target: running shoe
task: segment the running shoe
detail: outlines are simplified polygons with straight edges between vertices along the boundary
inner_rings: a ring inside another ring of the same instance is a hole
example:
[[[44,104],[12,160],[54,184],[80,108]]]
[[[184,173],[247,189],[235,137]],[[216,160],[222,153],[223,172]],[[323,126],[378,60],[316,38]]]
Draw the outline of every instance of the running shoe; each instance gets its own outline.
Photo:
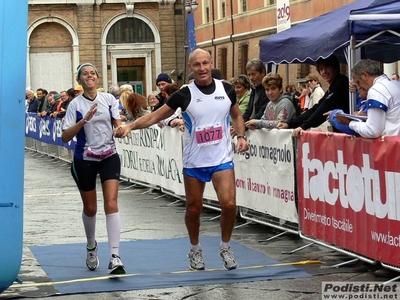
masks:
[[[205,270],[205,265],[203,259],[203,255],[202,250],[198,250],[196,251],[190,250],[188,254],[188,257],[190,264],[189,266],[191,270]]]
[[[94,247],[92,248],[90,248],[86,247],[87,251],[86,264],[89,269],[89,270],[94,271],[99,265],[99,261],[97,252],[98,248],[97,242],[96,242]]]
[[[108,268],[109,274],[118,275],[122,274],[126,274],[126,271],[124,266],[119,256],[115,254],[112,254],[111,257]]]
[[[237,269],[239,265],[238,264],[235,259],[234,255],[230,248],[220,248],[219,255],[222,260],[223,260],[224,264],[225,265],[223,265],[226,270],[232,270]]]

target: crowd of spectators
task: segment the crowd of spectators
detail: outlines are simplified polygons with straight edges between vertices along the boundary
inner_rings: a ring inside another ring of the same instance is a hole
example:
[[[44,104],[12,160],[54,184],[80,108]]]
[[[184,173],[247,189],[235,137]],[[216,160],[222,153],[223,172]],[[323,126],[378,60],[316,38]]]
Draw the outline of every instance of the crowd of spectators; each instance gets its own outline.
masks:
[[[29,88],[26,91],[26,112],[33,113],[37,113],[37,116],[41,118],[47,116],[53,118],[62,118],[64,117],[69,104],[76,96],[83,92],[82,86],[77,86],[77,87],[62,91],[58,93],[57,91],[52,91],[48,92],[46,89],[40,88],[37,89],[36,92]]]
[[[318,75],[311,73],[299,85],[300,92],[293,83],[284,88],[282,78],[279,74],[267,73],[263,62],[259,59],[250,60],[246,65],[246,74],[241,74],[228,80],[223,78],[220,70],[213,68],[211,72],[214,79],[228,81],[234,86],[237,99],[237,104],[246,124],[247,129],[276,128],[280,129],[293,128],[293,136],[298,137],[302,131],[312,128],[329,130],[321,126],[329,119],[333,125],[330,130],[372,138],[381,135],[399,131],[397,122],[392,120],[393,110],[390,106],[398,107],[397,95],[400,90],[399,76],[393,73],[390,78],[384,74],[375,63],[371,61],[360,62],[364,69],[360,71],[356,69],[353,74],[355,78],[372,78],[366,84],[360,80],[353,82],[340,73],[339,60],[333,55],[327,58],[317,60],[315,65]],[[155,111],[165,104],[170,95],[193,81],[193,73],[189,74],[186,85],[178,86],[167,73],[159,73],[154,84],[158,90],[150,91],[146,97],[135,92],[131,84],[126,84],[119,86],[115,84],[109,87],[108,92],[118,100],[121,118],[123,122],[131,122],[137,118]],[[40,117],[63,118],[70,102],[83,90],[81,85],[61,92],[49,91],[39,87],[36,91],[27,88],[26,95],[26,111],[36,113]],[[349,113],[349,92],[355,92],[357,101],[356,105],[357,113],[367,115],[368,106],[375,109],[370,114],[375,123],[368,122],[368,131],[363,124],[356,124],[338,117],[329,116],[331,111]],[[369,96],[376,88],[378,83],[390,87],[391,91],[388,95],[394,99],[385,105],[386,110],[377,111],[371,101],[367,105]],[[158,124],[161,128],[165,126],[177,127],[183,132],[185,127],[179,108],[174,115]],[[320,77],[329,85],[325,93],[321,85]],[[231,136],[237,135],[231,125]],[[99,87],[98,92],[105,91]],[[388,125],[391,130],[385,130]],[[388,84],[389,81],[398,82]]]

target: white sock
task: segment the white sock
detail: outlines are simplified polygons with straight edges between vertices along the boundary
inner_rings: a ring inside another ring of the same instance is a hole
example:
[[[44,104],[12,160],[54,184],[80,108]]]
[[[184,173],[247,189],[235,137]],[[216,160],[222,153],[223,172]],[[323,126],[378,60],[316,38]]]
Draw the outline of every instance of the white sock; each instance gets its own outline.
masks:
[[[220,248],[227,249],[231,248],[230,247],[230,243],[229,242],[225,242],[221,241],[220,244]]]
[[[86,236],[87,240],[87,246],[88,248],[92,248],[94,247],[96,242],[95,238],[96,220],[96,215],[92,216],[94,217],[89,217],[84,214],[84,212],[82,212],[82,218]]]
[[[110,214],[106,214],[106,222],[108,237],[109,248],[110,252],[110,257],[113,253],[119,256],[120,232],[121,224],[120,212]]]
[[[196,245],[191,245],[191,248],[189,248],[193,251],[197,251],[201,250],[201,246],[200,243]]]

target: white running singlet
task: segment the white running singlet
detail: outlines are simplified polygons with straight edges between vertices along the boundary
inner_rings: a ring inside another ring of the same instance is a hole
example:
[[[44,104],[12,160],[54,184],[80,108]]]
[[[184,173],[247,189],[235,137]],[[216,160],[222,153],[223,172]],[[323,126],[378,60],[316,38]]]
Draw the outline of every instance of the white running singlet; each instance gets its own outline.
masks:
[[[116,153],[117,153],[113,133],[113,120],[120,119],[118,107],[119,103],[111,94],[98,92],[96,98],[92,101],[85,98],[82,94],[73,99],[70,103],[67,110],[63,126],[63,130],[65,130],[77,123],[84,117],[94,103],[98,103],[96,115],[87,123],[83,127],[76,136],[77,141],[74,153],[74,157],[81,159],[95,161],[100,161]]]
[[[233,160],[233,155],[231,143],[229,119],[232,102],[225,90],[221,80],[214,80],[216,85],[214,93],[207,95],[201,92],[194,83],[188,85],[191,96],[190,102],[186,110],[181,113],[186,125],[183,156],[183,168],[189,168],[210,167],[219,165]]]

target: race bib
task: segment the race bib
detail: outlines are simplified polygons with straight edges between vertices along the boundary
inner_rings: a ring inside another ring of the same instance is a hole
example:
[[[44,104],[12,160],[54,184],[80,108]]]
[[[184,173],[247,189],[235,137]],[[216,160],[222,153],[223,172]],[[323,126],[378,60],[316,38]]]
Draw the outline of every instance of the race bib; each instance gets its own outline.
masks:
[[[213,126],[201,127],[196,127],[196,138],[198,146],[199,147],[201,147],[220,143],[222,139],[222,126],[218,123]]]
[[[86,153],[87,157],[89,157],[102,160],[114,154],[114,149],[112,148],[107,149],[107,150],[96,152],[92,152],[90,148],[88,148]]]

